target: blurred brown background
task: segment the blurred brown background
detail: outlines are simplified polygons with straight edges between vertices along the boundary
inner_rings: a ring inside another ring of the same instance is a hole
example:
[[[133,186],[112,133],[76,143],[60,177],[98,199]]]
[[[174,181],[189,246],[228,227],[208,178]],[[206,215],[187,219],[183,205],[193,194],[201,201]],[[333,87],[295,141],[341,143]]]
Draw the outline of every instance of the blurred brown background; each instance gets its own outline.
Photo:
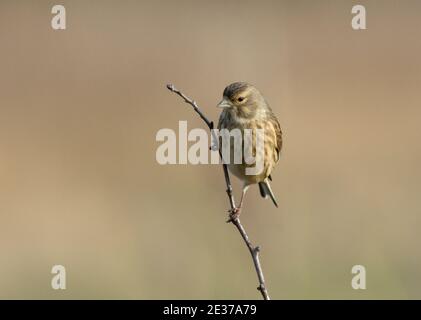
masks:
[[[188,106],[164,87],[169,81],[198,101],[210,118],[217,119],[219,111],[215,106],[227,84],[239,80],[252,82],[262,91],[280,119],[285,139],[283,155],[274,175],[273,187],[281,208],[261,199],[256,186],[248,194],[242,220],[253,241],[262,246],[262,262],[270,294],[276,299],[306,298],[421,298],[420,203],[421,172],[420,93],[421,70],[420,1],[360,1],[367,9],[367,31],[354,31],[351,27],[353,1],[79,1],[61,0],[67,11],[67,31],[53,31],[50,25],[54,1],[0,1],[0,298],[126,298],[131,299],[176,298],[259,299],[256,276],[246,247],[233,227],[225,222],[228,205],[220,166],[157,165],[155,133],[161,128],[178,129],[178,120],[187,120],[190,129],[204,125]],[[67,272],[67,289],[61,292],[50,289],[52,265],[63,264]],[[351,289],[351,267],[359,263],[367,267],[367,291]]]

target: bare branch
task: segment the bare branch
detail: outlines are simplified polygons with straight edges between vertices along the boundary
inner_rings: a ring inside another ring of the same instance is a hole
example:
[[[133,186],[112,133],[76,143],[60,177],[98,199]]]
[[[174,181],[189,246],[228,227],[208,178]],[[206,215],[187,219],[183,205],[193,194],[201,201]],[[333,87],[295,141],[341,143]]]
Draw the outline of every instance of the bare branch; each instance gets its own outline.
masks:
[[[259,246],[254,247],[251,242],[243,226],[242,225],[238,216],[231,217],[227,222],[233,223],[240,233],[242,237],[248,248],[253,260],[254,265],[257,275],[259,283],[258,289],[261,293],[265,301],[266,300],[270,300],[265,284],[264,276],[260,262],[259,256],[260,248]],[[206,124],[213,134],[214,125],[202,112],[196,102],[185,95],[182,92],[175,88],[173,84],[168,84],[167,88],[181,97],[184,101],[192,106],[194,110]],[[232,187],[228,170],[227,166],[223,161],[223,166],[224,176],[226,184],[226,192],[228,196],[231,208],[230,212],[234,212],[236,208]]]
[[[184,99],[185,102],[191,105],[194,109],[194,111],[198,113],[201,118],[206,124],[209,128],[211,131],[214,127],[213,122],[212,122],[209,120],[207,118],[201,111],[194,100],[192,100],[183,94],[182,92],[175,88],[173,84],[168,84],[167,87],[169,90],[177,94]]]

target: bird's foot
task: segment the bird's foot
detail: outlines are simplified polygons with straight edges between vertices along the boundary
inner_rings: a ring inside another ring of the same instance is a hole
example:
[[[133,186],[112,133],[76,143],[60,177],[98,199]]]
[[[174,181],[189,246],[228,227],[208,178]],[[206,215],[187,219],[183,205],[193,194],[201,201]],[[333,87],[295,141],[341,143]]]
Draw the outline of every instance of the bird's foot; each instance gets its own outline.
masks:
[[[238,219],[240,215],[241,211],[241,207],[237,207],[239,208],[236,208],[228,210],[229,214],[229,219],[225,222],[229,223],[234,221]]]

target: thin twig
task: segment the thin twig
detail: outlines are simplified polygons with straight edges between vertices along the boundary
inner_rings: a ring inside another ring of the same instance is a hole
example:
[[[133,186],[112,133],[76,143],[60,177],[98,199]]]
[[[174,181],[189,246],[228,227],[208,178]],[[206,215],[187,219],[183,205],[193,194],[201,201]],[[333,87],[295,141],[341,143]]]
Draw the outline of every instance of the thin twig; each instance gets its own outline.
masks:
[[[259,285],[258,289],[261,293],[265,301],[266,300],[270,300],[266,287],[263,273],[259,258],[260,247],[258,246],[254,247],[249,239],[247,234],[238,217],[239,216],[235,216],[230,218],[227,222],[233,223],[240,233],[243,239],[247,246],[252,257],[255,269],[258,277]],[[193,107],[194,111],[198,113],[200,117],[206,124],[213,134],[215,134],[213,130],[214,128],[214,123],[207,118],[202,112],[195,101],[186,96],[182,92],[175,88],[173,84],[168,84],[167,87],[168,89],[183,98],[185,102]],[[227,189],[225,189],[229,199],[231,210],[229,211],[233,212],[236,208],[232,187],[228,170],[226,163],[223,162],[223,168],[226,185]]]

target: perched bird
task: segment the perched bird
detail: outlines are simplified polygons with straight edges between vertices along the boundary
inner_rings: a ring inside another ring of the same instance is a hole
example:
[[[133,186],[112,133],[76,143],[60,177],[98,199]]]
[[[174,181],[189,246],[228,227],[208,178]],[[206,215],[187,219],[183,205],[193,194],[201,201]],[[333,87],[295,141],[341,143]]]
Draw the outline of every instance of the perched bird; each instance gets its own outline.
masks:
[[[245,149],[241,163],[234,163],[233,156],[235,147],[232,138],[230,145],[230,160],[228,164],[229,170],[243,182],[243,186],[241,198],[239,206],[231,214],[239,214],[241,210],[246,192],[250,185],[258,183],[261,196],[265,198],[269,196],[277,208],[278,206],[270,185],[272,170],[279,159],[282,146],[282,132],[278,121],[272,110],[260,92],[253,86],[244,82],[235,82],[226,87],[223,93],[223,99],[217,106],[223,108],[219,119],[218,130],[227,129],[230,131],[234,129],[240,129],[244,136],[244,129],[250,129],[253,134],[252,142],[250,146],[252,154],[256,157],[256,162],[259,155],[263,160],[263,170],[259,173],[255,175],[246,174],[246,168],[253,167],[244,160]],[[259,149],[261,154],[256,154],[256,144],[255,129],[264,129],[264,147]],[[244,138],[242,144],[242,151],[244,148]]]

